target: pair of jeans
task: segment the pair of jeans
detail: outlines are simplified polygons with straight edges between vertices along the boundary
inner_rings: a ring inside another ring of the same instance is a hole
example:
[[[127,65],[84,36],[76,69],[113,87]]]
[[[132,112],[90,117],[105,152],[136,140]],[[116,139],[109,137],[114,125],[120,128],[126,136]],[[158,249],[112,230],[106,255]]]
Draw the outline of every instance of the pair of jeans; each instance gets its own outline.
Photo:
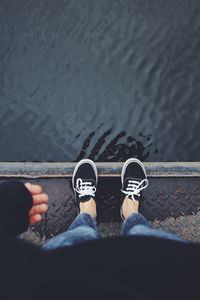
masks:
[[[76,218],[67,231],[58,235],[51,239],[42,246],[44,250],[51,250],[56,249],[62,247],[69,246],[91,240],[99,239],[99,235],[96,220],[92,218],[89,214],[81,213]],[[144,217],[139,213],[133,213],[123,222],[122,229],[122,235],[135,236],[148,236],[167,239],[175,240],[180,241],[184,241],[180,237],[174,234],[166,232],[161,230],[153,229]]]

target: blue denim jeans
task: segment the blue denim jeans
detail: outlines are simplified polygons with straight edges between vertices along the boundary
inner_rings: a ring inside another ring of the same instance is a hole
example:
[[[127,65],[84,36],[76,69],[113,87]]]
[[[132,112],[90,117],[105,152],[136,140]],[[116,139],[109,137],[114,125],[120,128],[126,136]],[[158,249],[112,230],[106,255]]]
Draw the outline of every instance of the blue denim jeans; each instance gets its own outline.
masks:
[[[92,218],[89,214],[81,213],[76,218],[67,231],[58,235],[51,239],[42,246],[44,250],[49,250],[72,245],[91,240],[98,239],[99,235],[96,220]],[[145,218],[139,213],[133,213],[123,222],[122,231],[122,235],[135,236],[149,236],[154,237],[174,240],[183,241],[180,237],[174,234],[152,228]]]
[[[99,235],[96,220],[92,218],[89,214],[84,213],[80,213],[75,219],[67,231],[60,234],[51,239],[43,245],[43,249],[54,249],[62,247],[69,246],[82,242],[100,238],[99,237]]]
[[[122,229],[122,233],[123,235],[136,236],[147,236],[161,238],[174,240],[183,241],[185,241],[177,235],[175,234],[156,229],[153,229],[152,227],[143,216],[139,213],[133,213],[123,222]]]

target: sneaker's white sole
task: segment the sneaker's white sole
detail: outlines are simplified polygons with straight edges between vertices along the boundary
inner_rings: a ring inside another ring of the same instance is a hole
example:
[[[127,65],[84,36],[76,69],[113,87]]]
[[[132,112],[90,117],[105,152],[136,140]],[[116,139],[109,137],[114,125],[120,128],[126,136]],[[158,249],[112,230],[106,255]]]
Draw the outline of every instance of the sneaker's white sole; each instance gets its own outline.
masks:
[[[131,162],[135,162],[139,164],[142,168],[145,174],[146,180],[147,178],[147,176],[145,168],[142,162],[139,160],[135,158],[131,158],[127,160],[126,160],[122,168],[121,177],[121,181],[122,185],[124,184],[123,179],[124,179],[124,175],[127,167]]]
[[[97,168],[95,164],[92,160],[88,159],[83,159],[79,161],[75,167],[72,178],[72,184],[74,188],[74,178],[79,167],[84,163],[88,163],[92,166],[95,173],[96,178],[96,182],[98,182],[98,175]]]

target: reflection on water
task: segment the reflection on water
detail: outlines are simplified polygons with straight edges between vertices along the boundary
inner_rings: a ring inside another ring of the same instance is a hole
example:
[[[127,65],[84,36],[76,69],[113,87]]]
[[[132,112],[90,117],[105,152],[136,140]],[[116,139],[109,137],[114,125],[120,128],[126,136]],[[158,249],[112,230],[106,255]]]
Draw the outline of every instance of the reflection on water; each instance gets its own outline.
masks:
[[[125,132],[120,132],[115,138],[110,141],[109,137],[112,131],[111,128],[101,136],[96,143],[92,149],[88,152],[92,139],[95,135],[95,132],[91,132],[85,141],[81,150],[80,154],[77,156],[76,161],[87,157],[95,161],[124,161],[131,157],[135,157],[143,161],[147,160],[150,154],[150,148],[152,152],[152,146],[151,135],[144,136],[146,135],[139,134],[141,140],[137,140],[131,136],[127,136]],[[126,138],[124,143],[120,141],[122,138]],[[154,153],[157,153],[158,149],[154,149]],[[105,147],[105,145],[107,139],[109,142]]]

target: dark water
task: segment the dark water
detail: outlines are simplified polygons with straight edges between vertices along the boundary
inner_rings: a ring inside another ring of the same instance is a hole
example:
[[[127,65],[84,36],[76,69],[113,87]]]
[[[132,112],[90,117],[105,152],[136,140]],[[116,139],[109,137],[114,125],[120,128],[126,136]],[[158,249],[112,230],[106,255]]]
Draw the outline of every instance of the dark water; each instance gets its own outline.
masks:
[[[0,161],[70,161],[87,157],[101,161],[121,161],[131,156],[136,156],[143,160],[156,161],[163,160],[170,161],[200,161],[200,0],[194,0],[78,0],[19,0],[0,0]]]

